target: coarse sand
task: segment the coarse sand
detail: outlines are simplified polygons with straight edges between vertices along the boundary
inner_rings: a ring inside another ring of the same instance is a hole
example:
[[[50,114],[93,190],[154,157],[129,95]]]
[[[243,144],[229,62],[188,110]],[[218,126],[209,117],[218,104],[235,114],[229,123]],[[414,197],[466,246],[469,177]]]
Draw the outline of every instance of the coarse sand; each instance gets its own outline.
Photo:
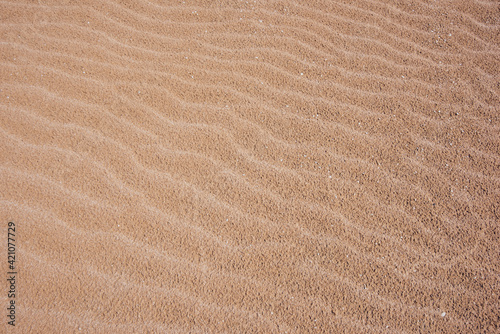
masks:
[[[395,1],[381,0],[287,1],[39,0],[1,1],[0,7],[0,193],[1,333],[499,333],[500,321],[500,7],[499,1]]]

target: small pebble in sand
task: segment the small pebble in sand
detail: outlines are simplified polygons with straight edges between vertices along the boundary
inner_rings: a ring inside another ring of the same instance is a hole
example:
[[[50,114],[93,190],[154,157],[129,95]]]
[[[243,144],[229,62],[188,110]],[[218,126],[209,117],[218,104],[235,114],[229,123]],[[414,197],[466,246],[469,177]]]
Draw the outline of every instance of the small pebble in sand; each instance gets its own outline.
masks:
[[[447,312],[444,312],[440,315],[443,317],[445,317],[446,313]]]

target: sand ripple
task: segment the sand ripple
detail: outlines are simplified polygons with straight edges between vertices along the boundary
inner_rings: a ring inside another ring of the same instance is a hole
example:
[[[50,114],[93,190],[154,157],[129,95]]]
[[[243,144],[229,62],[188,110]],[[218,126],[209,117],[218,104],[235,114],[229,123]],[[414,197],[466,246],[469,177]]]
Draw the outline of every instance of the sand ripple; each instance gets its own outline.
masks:
[[[18,227],[18,259],[20,283],[17,331],[25,333],[207,332],[352,333],[368,332],[421,333],[497,332],[500,314],[499,209],[500,198],[499,33],[498,3],[486,1],[459,3],[363,1],[180,2],[142,1],[130,5],[111,0],[87,0],[75,5],[57,1],[29,2],[1,1],[0,6],[0,208],[3,226],[14,220]]]

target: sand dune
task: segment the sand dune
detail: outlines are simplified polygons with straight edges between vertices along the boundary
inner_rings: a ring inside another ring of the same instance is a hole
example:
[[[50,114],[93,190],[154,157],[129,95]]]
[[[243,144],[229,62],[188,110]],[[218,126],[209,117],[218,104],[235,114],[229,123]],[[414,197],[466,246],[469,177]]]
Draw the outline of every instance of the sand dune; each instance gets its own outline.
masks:
[[[6,241],[8,221],[16,224],[16,298],[7,297],[8,284],[2,290],[2,332],[13,333],[482,333],[498,332],[500,324],[500,117],[500,7],[496,1],[312,1],[173,1],[141,0],[134,4],[112,0],[80,1],[2,1],[0,5],[0,208],[3,237]],[[12,299],[16,305],[16,326],[8,325],[7,307]],[[6,248],[1,263],[5,278],[9,272]]]

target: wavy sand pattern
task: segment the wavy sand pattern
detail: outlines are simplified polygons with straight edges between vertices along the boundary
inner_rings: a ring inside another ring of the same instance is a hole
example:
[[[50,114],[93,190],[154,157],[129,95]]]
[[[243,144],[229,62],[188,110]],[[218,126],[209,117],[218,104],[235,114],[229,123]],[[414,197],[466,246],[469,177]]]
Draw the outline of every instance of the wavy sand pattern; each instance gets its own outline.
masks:
[[[133,4],[112,0],[64,1],[8,1],[0,1],[0,209],[4,239],[9,221],[17,223],[17,261],[19,268],[16,328],[7,325],[3,311],[1,328],[13,333],[220,333],[482,333],[499,331],[500,316],[500,109],[500,7],[497,1],[278,1],[176,1],[140,0]],[[2,310],[8,304],[7,293],[1,292]],[[3,254],[2,273],[8,271]]]

